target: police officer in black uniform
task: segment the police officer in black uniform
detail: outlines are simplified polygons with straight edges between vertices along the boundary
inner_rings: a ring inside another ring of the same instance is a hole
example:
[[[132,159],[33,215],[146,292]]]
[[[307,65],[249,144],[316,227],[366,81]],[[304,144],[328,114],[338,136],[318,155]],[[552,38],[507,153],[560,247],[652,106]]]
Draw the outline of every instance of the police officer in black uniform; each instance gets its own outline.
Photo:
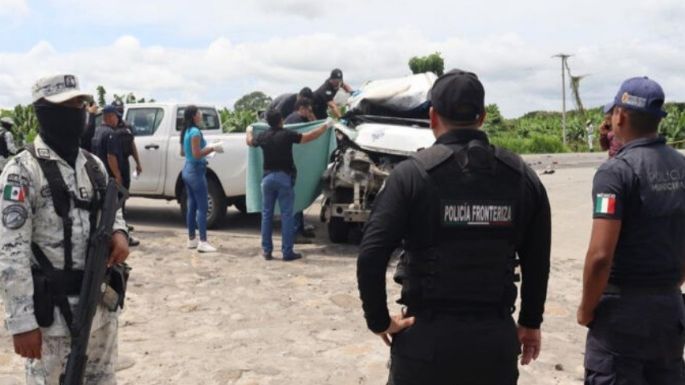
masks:
[[[685,385],[685,364],[682,359],[685,336],[685,309],[681,293],[685,252],[685,158],[657,135],[659,122],[667,114],[663,111],[664,93],[659,83],[645,77],[627,79],[621,86],[613,102],[604,108],[611,113],[612,130],[624,144],[615,157],[602,165],[595,174],[593,185],[593,227],[584,269],[582,302],[578,310],[578,323],[589,327],[586,343],[585,366],[585,385],[626,384]]]
[[[357,268],[358,284],[368,327],[391,345],[390,384],[470,384],[507,385],[516,384],[518,378],[517,357],[523,348],[522,363],[527,364],[539,355],[541,336],[540,332],[549,271],[551,221],[549,202],[544,188],[535,174],[517,155],[490,145],[486,134],[479,130],[485,120],[484,88],[475,74],[453,69],[437,79],[430,93],[431,102],[430,122],[437,141],[433,146],[417,153],[415,157],[399,164],[387,179],[365,228]],[[385,274],[391,252],[401,245],[404,251],[395,279],[402,284],[401,304],[406,306],[401,315],[390,317],[386,303]],[[511,316],[517,294],[514,271],[516,254],[520,259],[522,278],[522,303],[517,327]]]
[[[349,93],[354,92],[348,84],[343,81],[343,73],[340,69],[333,69],[329,77],[313,94],[313,103],[312,108],[317,120],[326,119],[328,116],[328,112],[329,108],[334,118],[340,119],[342,115],[334,100],[335,97],[340,88]]]

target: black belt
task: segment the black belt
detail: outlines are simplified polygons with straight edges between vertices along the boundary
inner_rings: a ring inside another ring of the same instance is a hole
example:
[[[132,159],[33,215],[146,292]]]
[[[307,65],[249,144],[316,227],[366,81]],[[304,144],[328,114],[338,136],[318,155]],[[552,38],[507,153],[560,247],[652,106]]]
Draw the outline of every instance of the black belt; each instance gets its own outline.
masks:
[[[618,294],[627,295],[636,294],[641,295],[648,294],[662,294],[681,293],[681,290],[679,286],[666,286],[644,287],[638,287],[620,286],[613,284],[608,284],[604,291],[604,294]]]

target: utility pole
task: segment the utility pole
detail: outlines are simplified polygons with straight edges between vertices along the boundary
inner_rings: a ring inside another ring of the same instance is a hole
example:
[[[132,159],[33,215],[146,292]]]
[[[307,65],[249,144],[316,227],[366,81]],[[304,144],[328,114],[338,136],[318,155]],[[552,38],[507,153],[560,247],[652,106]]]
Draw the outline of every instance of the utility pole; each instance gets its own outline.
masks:
[[[561,64],[562,86],[562,137],[563,135],[562,141],[565,146],[567,142],[566,127],[566,87],[565,72],[567,65],[567,59],[572,55],[566,54],[561,53],[553,56],[561,58]]]

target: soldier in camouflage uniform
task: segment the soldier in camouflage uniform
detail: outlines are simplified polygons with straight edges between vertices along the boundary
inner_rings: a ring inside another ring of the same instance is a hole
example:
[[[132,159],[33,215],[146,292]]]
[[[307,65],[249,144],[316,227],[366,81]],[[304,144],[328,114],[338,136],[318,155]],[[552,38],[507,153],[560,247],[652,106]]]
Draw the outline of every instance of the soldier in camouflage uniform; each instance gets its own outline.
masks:
[[[15,144],[14,137],[11,129],[14,125],[14,121],[8,117],[0,118],[0,172],[2,170],[9,160],[11,156],[15,155],[18,151],[17,147]]]
[[[76,272],[83,270],[91,227],[91,213],[83,208],[76,208],[77,200],[86,201],[94,196],[94,187],[86,168],[88,162],[97,162],[97,167],[90,168],[104,174],[104,165],[95,157],[79,149],[79,139],[84,128],[84,99],[89,96],[80,91],[75,77],[69,74],[39,80],[33,89],[34,106],[40,126],[39,136],[34,141],[32,151],[23,151],[10,161],[0,177],[2,228],[0,232],[0,288],[6,312],[5,325],[13,337],[15,352],[28,359],[26,364],[27,384],[58,385],[70,348],[70,331],[61,308],[53,306],[49,326],[39,317],[40,299],[34,296],[34,277],[32,270],[41,269],[42,263],[36,256],[39,252],[56,268]],[[114,373],[117,353],[117,322],[119,310],[111,311],[99,304],[93,323],[84,383],[89,385],[116,384]],[[41,165],[43,160],[56,162],[59,173],[72,197],[69,206],[68,217],[71,221],[71,242],[66,242],[64,220],[56,212],[50,185]],[[126,225],[119,210],[115,223],[109,264],[122,263],[128,255]],[[78,302],[78,291],[66,292],[72,314]]]

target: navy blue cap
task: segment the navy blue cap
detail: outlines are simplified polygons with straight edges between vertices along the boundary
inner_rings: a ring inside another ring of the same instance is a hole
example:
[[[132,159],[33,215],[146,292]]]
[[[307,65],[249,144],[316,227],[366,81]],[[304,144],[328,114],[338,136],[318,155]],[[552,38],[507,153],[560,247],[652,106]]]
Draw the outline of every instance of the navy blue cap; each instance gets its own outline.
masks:
[[[121,115],[117,106],[113,105],[107,105],[102,109],[103,114],[110,113],[114,113],[120,116]]]
[[[608,113],[615,107],[619,107],[647,113],[664,118],[667,114],[662,108],[664,104],[665,96],[662,88],[657,82],[646,77],[635,77],[626,80],[622,83],[615,97],[613,102],[609,103],[604,106],[604,112]]]

